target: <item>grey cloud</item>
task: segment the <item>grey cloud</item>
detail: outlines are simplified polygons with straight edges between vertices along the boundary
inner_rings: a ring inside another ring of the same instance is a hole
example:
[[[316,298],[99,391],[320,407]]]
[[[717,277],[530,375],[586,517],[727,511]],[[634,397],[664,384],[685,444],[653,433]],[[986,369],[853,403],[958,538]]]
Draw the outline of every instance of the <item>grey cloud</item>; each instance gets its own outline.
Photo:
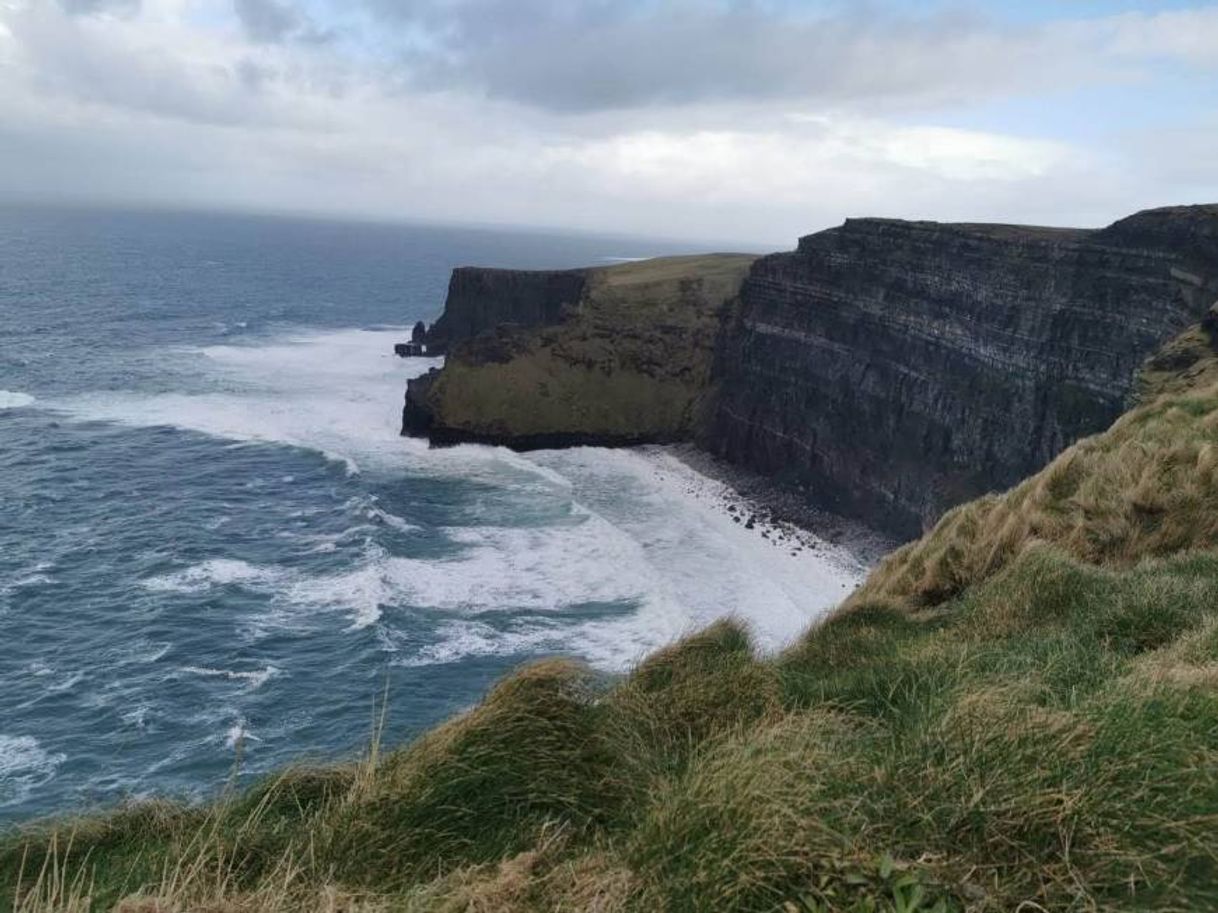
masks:
[[[572,225],[581,228],[724,237],[737,233],[781,242],[850,214],[876,213],[945,218],[1101,224],[1142,205],[1209,198],[1218,179],[1218,126],[1203,104],[1171,133],[1162,126],[1116,142],[1098,115],[1095,155],[996,180],[970,162],[965,174],[917,167],[886,153],[883,109],[900,111],[891,123],[918,123],[915,105],[1079,85],[1129,63],[1150,59],[1167,41],[1142,28],[1146,19],[1013,27],[965,15],[910,18],[844,4],[811,16],[812,0],[684,3],[680,0],[328,0],[335,15],[324,15],[320,0],[246,1],[245,39],[235,33],[240,0],[212,0],[231,19],[220,30],[209,17],[193,43],[186,14],[164,29],[164,10],[197,11],[198,5],[157,4],[158,14],[100,23],[81,16],[122,12],[134,0],[44,0],[25,4],[0,3],[0,20],[11,34],[11,78],[0,79],[0,197],[20,194],[267,208],[316,207],[336,213]],[[719,146],[715,134],[767,136],[794,167],[757,167],[759,143]],[[1213,46],[1202,29],[1180,29],[1165,19],[1182,48]],[[324,49],[311,46],[320,22],[351,30]],[[831,124],[858,115],[861,135],[839,142]],[[1109,53],[1115,27],[1127,28],[1117,54]],[[1053,118],[1017,127],[1053,130]],[[697,167],[711,177],[682,180]],[[1148,83],[1171,106],[1166,87]]]
[[[260,42],[275,43],[281,42],[300,29],[302,25],[302,15],[292,7],[277,0],[234,0],[234,9],[248,37],[252,40]]]
[[[233,0],[234,10],[248,38],[257,43],[277,44],[290,40],[298,40],[310,43],[323,43],[332,37],[330,32],[317,28],[308,16],[291,3],[284,0]]]
[[[399,62],[414,86],[428,88],[462,87],[488,96],[559,112],[580,112],[713,102],[795,101],[826,105],[861,103],[887,108],[975,101],[1006,94],[1029,94],[1109,80],[1137,69],[1138,61],[1115,53],[1118,36],[1100,20],[1011,25],[963,9],[920,16],[877,3],[818,4],[757,0],[590,0],[581,4],[551,0],[357,0],[373,19],[380,42],[401,36]],[[1141,32],[1143,21],[1128,21],[1128,31]],[[1180,31],[1179,25],[1159,16],[1162,25]]]
[[[249,89],[246,74],[235,73],[222,66],[185,61],[172,53],[172,49],[146,48],[134,53],[129,45],[107,41],[106,36],[77,28],[73,21],[35,15],[11,17],[7,25],[21,48],[31,86],[54,97],[69,98],[95,106],[148,113],[167,118],[216,125],[259,122],[266,116]]]
[[[70,99],[97,108],[145,114],[176,121],[224,127],[251,124],[298,129],[316,129],[298,109],[276,104],[267,90],[294,81],[293,89],[340,94],[343,88],[342,79],[314,77],[304,66],[288,74],[279,62],[262,60],[257,52],[207,58],[179,53],[179,48],[137,38],[148,24],[138,16],[107,29],[82,28],[77,16],[60,11],[56,6],[29,7],[15,11],[1,21],[15,39],[21,71],[33,93],[60,100]],[[302,21],[302,34],[313,34],[311,25]]]
[[[1009,88],[1023,80],[1042,85],[1071,64],[1069,55],[1055,55],[1053,42],[1036,29],[1011,30],[959,13],[916,18],[850,9],[812,14],[805,7],[748,2],[720,3],[648,3],[613,0],[576,4],[539,0],[421,0],[404,4],[383,0],[362,0],[370,14],[410,35],[424,32],[431,39],[402,48],[402,62],[417,83],[427,87],[462,85],[492,96],[565,112],[704,102],[796,99],[829,102],[881,99],[955,100]]]
[[[131,15],[139,11],[141,4],[141,0],[59,0],[60,7],[70,15],[89,15],[101,13],[115,13],[123,15]]]

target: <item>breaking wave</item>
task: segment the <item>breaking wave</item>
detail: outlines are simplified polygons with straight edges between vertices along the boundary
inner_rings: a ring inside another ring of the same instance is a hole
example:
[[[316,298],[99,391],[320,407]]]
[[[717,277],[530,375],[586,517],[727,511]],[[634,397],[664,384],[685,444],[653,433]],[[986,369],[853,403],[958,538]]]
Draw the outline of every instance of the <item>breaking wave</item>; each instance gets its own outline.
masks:
[[[21,392],[17,392],[5,390],[0,390],[0,409],[14,409],[28,406],[32,404],[36,401],[34,396]]]

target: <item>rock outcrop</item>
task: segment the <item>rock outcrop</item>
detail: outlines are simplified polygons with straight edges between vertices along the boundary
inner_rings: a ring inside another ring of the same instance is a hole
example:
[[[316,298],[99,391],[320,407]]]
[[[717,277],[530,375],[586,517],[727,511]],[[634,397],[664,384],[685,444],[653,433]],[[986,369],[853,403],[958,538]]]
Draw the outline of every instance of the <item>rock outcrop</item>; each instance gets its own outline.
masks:
[[[704,421],[715,340],[723,319],[723,304],[734,298],[753,256],[725,254],[660,259],[578,271],[533,274],[510,271],[462,269],[455,273],[444,315],[428,334],[428,352],[434,354],[433,337],[439,327],[451,345],[444,369],[410,381],[403,413],[403,433],[428,436],[435,443],[478,442],[502,444],[520,449],[587,444],[625,444],[690,440]]]
[[[1148,355],[1199,317],[1218,296],[1218,205],[1146,211],[1098,231],[860,219],[801,239],[797,250],[757,260],[741,291],[741,307],[721,338],[715,369],[718,394],[713,414],[699,438],[704,447],[733,462],[807,486],[817,501],[901,535],[915,535],[946,508],[987,491],[1005,488],[1038,469],[1073,440],[1105,428],[1125,408],[1138,368]]]
[[[522,328],[539,327],[561,323],[567,311],[581,299],[591,270],[532,271],[470,267],[458,267],[452,272],[443,314],[427,331],[424,341],[430,355],[444,355],[455,345],[501,325],[511,325]]]
[[[472,439],[525,447],[692,439],[717,456],[791,483],[813,501],[901,536],[914,536],[949,506],[1016,482],[1041,467],[1072,441],[1106,427],[1128,404],[1141,363],[1218,301],[1218,204],[1145,211],[1098,230],[861,219],[801,239],[794,252],[751,258],[676,258],[611,268],[539,273],[469,269],[455,270],[444,315],[428,333],[429,353],[451,346],[447,367],[410,383],[403,432],[429,435],[437,443]]]

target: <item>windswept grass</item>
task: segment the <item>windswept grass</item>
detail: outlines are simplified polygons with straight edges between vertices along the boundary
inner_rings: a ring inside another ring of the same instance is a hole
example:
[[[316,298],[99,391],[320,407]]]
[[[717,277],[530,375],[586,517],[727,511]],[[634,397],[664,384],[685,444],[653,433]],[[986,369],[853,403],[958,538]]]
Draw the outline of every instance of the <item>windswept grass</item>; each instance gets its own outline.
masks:
[[[1218,389],[1191,390],[1171,382],[1161,394],[1013,490],[955,510],[920,541],[893,554],[842,609],[776,658],[759,659],[741,626],[724,621],[651,656],[628,676],[610,681],[573,662],[549,661],[525,668],[496,685],[479,706],[404,748],[341,767],[291,771],[203,808],[152,802],[81,820],[38,824],[0,839],[0,910],[140,913],[348,911],[683,913],[702,911],[909,913],[1218,909]]]
[[[907,609],[937,605],[1003,569],[1032,542],[1049,542],[1082,561],[1102,566],[1127,567],[1146,558],[1174,554],[1189,548],[1206,549],[1218,546],[1218,385],[1161,397],[1126,414],[1106,432],[1084,440],[1067,449],[1046,468],[1007,493],[987,496],[949,511],[929,534],[886,557],[846,606],[885,604]]]
[[[354,910],[639,911],[1010,910],[1027,901],[1048,909],[1206,909],[1218,900],[1218,554],[1194,551],[1121,569],[1096,568],[1044,544],[1029,548],[927,621],[868,606],[834,617],[775,661],[758,661],[741,629],[725,622],[659,653],[622,682],[607,683],[573,664],[552,662],[525,669],[496,686],[482,705],[409,747],[351,768],[291,772],[205,809],[146,804],[96,819],[33,828],[4,841],[0,854],[5,903],[17,910],[227,911]]]

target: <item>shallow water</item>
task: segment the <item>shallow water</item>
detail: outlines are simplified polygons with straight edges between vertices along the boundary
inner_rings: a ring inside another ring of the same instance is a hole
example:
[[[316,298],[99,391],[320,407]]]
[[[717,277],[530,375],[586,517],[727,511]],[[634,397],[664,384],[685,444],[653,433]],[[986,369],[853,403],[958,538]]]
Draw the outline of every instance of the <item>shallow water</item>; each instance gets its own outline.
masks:
[[[229,778],[238,755],[245,778],[301,757],[330,758],[359,749],[371,731],[373,698],[389,688],[388,741],[398,741],[471,703],[505,670],[533,656],[573,654],[607,670],[621,670],[650,649],[730,611],[749,622],[768,648],[790,639],[857,579],[859,568],[831,548],[791,555],[735,522],[722,506],[723,489],[660,449],[613,451],[591,448],[527,454],[471,445],[437,451],[397,435],[404,380],[434,362],[394,358],[391,346],[414,320],[438,314],[450,268],[461,263],[556,268],[674,251],[672,245],[621,239],[202,215],[0,210],[0,626],[0,819],[13,819],[149,794],[206,795]]]

